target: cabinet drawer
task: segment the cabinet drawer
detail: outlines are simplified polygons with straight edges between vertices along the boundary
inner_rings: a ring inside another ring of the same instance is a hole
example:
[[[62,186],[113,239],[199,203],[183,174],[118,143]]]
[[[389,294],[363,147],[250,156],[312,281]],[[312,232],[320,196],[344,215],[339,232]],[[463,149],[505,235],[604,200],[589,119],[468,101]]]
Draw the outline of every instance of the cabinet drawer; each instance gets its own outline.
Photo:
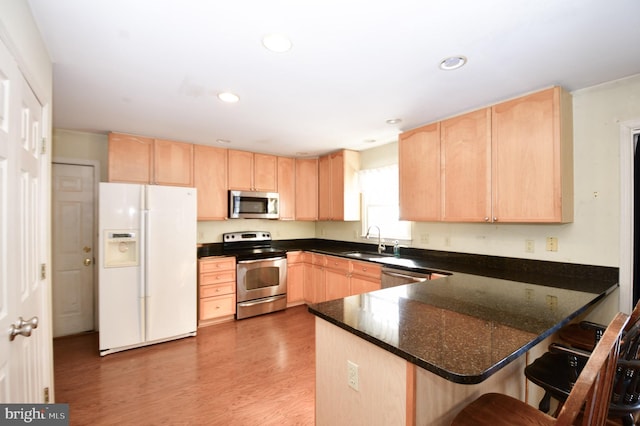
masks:
[[[235,289],[236,283],[234,282],[221,283],[223,284],[200,286],[200,298],[204,298],[216,296],[227,295],[235,293]]]
[[[326,267],[332,269],[347,272],[351,272],[351,262],[349,259],[338,257],[330,256],[326,256],[326,264],[325,262]]]
[[[206,298],[200,300],[200,320],[205,320],[225,316],[234,315],[236,307],[235,294]]]
[[[228,282],[236,282],[236,273],[235,269],[230,271],[222,271],[211,273],[201,273],[200,278],[199,285],[207,285],[223,283]]]
[[[308,263],[311,264],[312,262],[312,253],[308,252],[302,252],[302,260],[304,263]]]
[[[325,264],[325,260],[326,256],[324,255],[313,253],[311,255],[311,263],[315,265],[319,265],[324,266]]]
[[[352,273],[354,274],[366,276],[381,279],[381,266],[370,262],[364,262],[352,261]]]
[[[304,261],[304,256],[302,251],[297,251],[293,252],[288,252],[287,255],[287,260],[288,264],[295,263],[299,263]]]
[[[235,270],[235,257],[212,257],[214,258],[199,259],[199,272],[204,273],[217,271],[224,270]]]

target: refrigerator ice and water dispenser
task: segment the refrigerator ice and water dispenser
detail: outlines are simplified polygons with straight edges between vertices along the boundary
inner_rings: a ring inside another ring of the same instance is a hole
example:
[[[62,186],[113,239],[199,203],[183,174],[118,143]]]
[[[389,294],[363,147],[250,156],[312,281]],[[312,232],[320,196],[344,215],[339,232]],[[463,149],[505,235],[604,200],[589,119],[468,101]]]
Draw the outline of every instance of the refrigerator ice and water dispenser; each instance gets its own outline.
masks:
[[[125,267],[138,265],[138,232],[127,230],[123,231],[115,230],[105,230],[105,258],[104,267]]]

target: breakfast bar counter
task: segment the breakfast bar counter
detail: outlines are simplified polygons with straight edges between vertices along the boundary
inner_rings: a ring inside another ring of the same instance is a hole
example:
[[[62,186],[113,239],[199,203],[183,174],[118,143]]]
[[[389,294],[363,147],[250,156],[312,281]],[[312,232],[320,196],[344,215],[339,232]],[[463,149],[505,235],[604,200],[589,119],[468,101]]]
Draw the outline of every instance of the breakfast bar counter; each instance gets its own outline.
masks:
[[[616,283],[598,293],[592,293],[459,273],[422,283],[409,284],[311,305],[308,309],[319,317],[450,381],[468,384],[479,383],[556,331],[616,288]]]
[[[365,417],[367,424],[447,424],[465,403],[487,391],[503,392],[526,401],[527,385],[522,371],[531,353],[540,354],[546,350],[550,336],[617,289],[617,283],[606,282],[588,286],[589,291],[579,291],[574,281],[565,286],[560,281],[572,279],[558,276],[558,282],[551,286],[455,272],[451,275],[422,283],[408,284],[311,305],[308,310],[316,316],[316,424],[358,424]]]

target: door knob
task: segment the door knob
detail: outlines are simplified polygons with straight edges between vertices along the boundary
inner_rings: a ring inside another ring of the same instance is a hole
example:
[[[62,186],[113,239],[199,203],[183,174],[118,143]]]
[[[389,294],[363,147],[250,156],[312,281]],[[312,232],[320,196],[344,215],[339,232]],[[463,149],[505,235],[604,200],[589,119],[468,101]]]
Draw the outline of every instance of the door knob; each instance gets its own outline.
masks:
[[[27,337],[31,335],[33,329],[37,328],[39,320],[37,316],[35,316],[29,320],[25,320],[21,317],[19,317],[18,321],[10,326],[9,340],[13,341],[17,335],[21,335]]]
[[[85,266],[87,266],[91,265],[92,261],[91,258],[85,258],[83,262]]]

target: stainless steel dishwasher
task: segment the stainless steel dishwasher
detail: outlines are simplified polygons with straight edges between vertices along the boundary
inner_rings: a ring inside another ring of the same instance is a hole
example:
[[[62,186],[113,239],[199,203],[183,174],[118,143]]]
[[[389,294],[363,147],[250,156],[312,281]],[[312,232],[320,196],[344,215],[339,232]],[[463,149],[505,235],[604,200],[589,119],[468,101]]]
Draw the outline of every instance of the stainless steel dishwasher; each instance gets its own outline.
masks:
[[[400,285],[428,281],[430,278],[430,273],[421,273],[399,269],[384,267],[382,269],[381,286],[383,289]]]

